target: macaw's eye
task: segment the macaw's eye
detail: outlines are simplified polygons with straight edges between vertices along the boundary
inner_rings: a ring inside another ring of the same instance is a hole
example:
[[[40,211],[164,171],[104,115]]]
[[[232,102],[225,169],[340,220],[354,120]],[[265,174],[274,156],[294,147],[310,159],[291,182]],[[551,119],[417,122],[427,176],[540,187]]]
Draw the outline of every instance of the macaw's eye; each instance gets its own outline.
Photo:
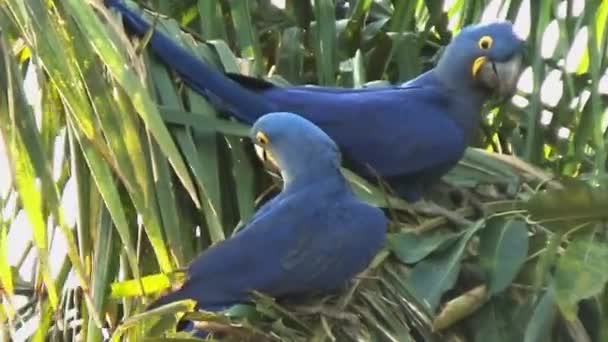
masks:
[[[487,50],[491,48],[493,41],[493,39],[489,36],[483,36],[478,42],[479,48],[483,50]]]
[[[262,132],[258,132],[256,135],[256,138],[259,144],[262,145],[266,145],[269,141],[269,140],[266,135]]]

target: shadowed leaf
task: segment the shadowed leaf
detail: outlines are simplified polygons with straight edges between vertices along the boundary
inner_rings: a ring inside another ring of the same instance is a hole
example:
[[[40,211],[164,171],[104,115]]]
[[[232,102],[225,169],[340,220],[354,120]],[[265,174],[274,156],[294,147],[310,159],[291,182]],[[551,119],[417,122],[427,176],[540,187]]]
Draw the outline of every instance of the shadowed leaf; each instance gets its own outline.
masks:
[[[459,236],[456,234],[446,234],[445,232],[435,233],[427,235],[420,235],[415,233],[408,232],[404,233],[390,234],[387,239],[390,250],[404,263],[415,263],[423,259],[443,245],[446,245],[454,241]]]
[[[555,302],[555,296],[553,290],[548,290],[542,295],[533,312],[525,331],[524,342],[546,342],[551,341],[551,336],[550,332],[555,320],[557,311],[557,306]]]
[[[543,191],[538,193],[527,202],[527,208],[535,220],[562,220],[585,219],[590,220],[608,218],[608,190],[604,187],[593,187],[581,182],[572,182],[563,189],[559,189]]]
[[[464,255],[465,249],[467,244],[474,234],[485,225],[485,221],[481,220],[468,229],[459,239],[454,245],[435,255],[422,261],[415,266],[411,274],[407,280],[408,285],[416,296],[425,303],[431,311],[435,311],[444,292],[452,288],[457,279],[461,265],[461,260]]]
[[[480,263],[485,272],[490,294],[496,294],[503,291],[513,281],[526,259],[528,251],[528,230],[525,222],[515,218],[507,220],[500,218],[495,218],[490,220],[484,229],[480,232]]]

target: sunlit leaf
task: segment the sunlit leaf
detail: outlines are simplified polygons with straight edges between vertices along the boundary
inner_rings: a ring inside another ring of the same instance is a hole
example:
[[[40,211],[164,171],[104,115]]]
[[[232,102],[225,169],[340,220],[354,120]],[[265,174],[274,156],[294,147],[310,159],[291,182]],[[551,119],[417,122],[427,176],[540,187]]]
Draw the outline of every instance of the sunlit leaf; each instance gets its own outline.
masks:
[[[177,274],[170,276],[164,274],[160,274],[145,276],[139,279],[125,281],[117,283],[113,283],[111,287],[111,296],[114,298],[141,296],[142,293],[139,287],[140,280],[143,285],[145,293],[148,294],[159,292],[168,288],[177,283],[183,282],[184,276]]]

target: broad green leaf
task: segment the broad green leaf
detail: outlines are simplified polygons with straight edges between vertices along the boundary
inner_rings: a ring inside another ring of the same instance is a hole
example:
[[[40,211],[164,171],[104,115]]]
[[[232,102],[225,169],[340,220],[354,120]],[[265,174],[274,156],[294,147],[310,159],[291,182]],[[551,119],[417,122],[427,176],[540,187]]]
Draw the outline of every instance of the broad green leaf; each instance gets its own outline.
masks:
[[[460,269],[466,246],[475,233],[484,226],[486,222],[484,220],[480,220],[471,227],[450,247],[441,252],[426,259],[417,264],[413,269],[407,281],[408,285],[418,299],[422,300],[431,311],[435,311],[444,292],[452,288],[457,279]]]
[[[513,165],[502,160],[497,155],[475,148],[468,148],[465,152],[464,156],[454,168],[448,172],[444,179],[454,185],[472,187],[479,184],[518,184],[522,179],[521,170],[517,170]],[[529,170],[534,170],[531,165]]]
[[[577,305],[580,300],[599,294],[603,290],[608,278],[608,245],[598,241],[589,241],[578,239],[569,244],[564,255],[560,259],[557,265],[554,281],[555,293],[555,297],[561,311],[567,320],[574,320],[578,311]]]
[[[553,290],[549,288],[542,296],[536,305],[525,331],[524,342],[547,342],[551,341],[551,330],[557,316],[557,306],[555,302],[555,295]]]
[[[548,220],[552,221],[581,219],[590,220],[602,219],[608,217],[608,213],[605,209],[608,205],[608,189],[601,187],[593,187],[581,182],[577,182],[570,184],[563,189],[548,190],[539,192],[530,199],[526,206],[533,219],[538,220]]]
[[[368,203],[379,207],[399,209],[407,211],[411,209],[411,206],[405,200],[387,193],[386,191],[378,186],[372,184],[355,173],[343,167],[341,170],[345,177],[349,182],[353,190],[359,198]]]
[[[410,232],[401,233],[389,234],[387,241],[389,249],[403,262],[408,264],[415,263],[425,258],[436,250],[441,246],[449,244],[458,238],[458,234],[448,234],[444,232],[440,232],[426,235],[421,235]]]
[[[480,242],[479,253],[480,263],[484,270],[490,294],[496,294],[506,289],[511,283],[516,276],[526,259],[528,252],[528,230],[525,222],[516,218],[507,220],[500,218],[492,218],[480,233]]]
[[[521,341],[523,336],[523,332],[515,321],[515,316],[519,307],[515,301],[507,297],[495,297],[483,306],[473,317],[468,325],[474,335],[473,342],[504,342]]]
[[[549,236],[547,241],[545,242],[544,249],[538,261],[535,266],[535,272],[532,284],[534,292],[539,292],[546,283],[546,281],[552,273],[558,256],[558,253],[563,234],[560,232]]]

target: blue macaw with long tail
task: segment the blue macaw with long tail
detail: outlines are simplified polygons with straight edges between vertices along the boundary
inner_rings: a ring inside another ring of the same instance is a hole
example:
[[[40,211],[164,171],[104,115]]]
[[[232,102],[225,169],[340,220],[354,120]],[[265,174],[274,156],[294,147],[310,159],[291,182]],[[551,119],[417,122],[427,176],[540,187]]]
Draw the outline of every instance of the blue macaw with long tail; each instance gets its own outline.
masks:
[[[340,153],[338,147],[327,134],[303,117],[290,113],[271,113],[263,116],[256,121],[251,130],[251,139],[279,167],[284,183],[281,192],[261,207],[246,226],[232,237],[213,245],[192,261],[187,270],[187,278],[181,288],[162,297],[147,308],[152,309],[177,300],[194,299],[199,308],[209,311],[219,311],[236,304],[250,302],[250,290],[256,290],[279,299],[336,290],[347,285],[354,276],[364,270],[384,244],[388,221],[380,209],[364,203],[356,197],[340,170]]]
[[[448,45],[434,68],[401,85],[376,88],[351,89],[335,87],[303,86],[280,87],[266,81],[236,74],[228,74],[217,71],[182,48],[165,35],[157,31],[152,34],[149,45],[156,55],[169,66],[194,90],[205,95],[216,104],[239,119],[250,124],[265,113],[283,111],[296,113],[311,121],[323,130],[337,143],[353,171],[369,179],[380,176],[406,200],[416,201],[429,186],[435,183],[457,163],[470,143],[478,127],[483,103],[495,94],[505,100],[513,95],[520,72],[524,42],[517,36],[510,22],[496,22],[465,27]],[[121,0],[106,0],[106,4],[120,13],[127,31],[143,37],[151,28],[150,24]]]

